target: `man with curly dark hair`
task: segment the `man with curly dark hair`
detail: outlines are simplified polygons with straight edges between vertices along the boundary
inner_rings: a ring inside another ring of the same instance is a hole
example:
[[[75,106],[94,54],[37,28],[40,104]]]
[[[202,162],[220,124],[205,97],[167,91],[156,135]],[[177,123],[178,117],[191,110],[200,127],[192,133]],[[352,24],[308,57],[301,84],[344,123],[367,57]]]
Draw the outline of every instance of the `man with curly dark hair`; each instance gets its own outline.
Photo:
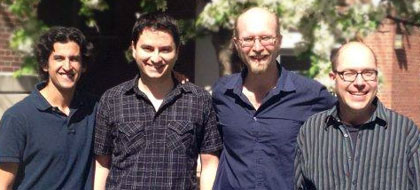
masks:
[[[92,189],[92,141],[94,121],[94,115],[96,107],[95,99],[83,92],[76,89],[77,84],[89,61],[93,47],[79,29],[71,27],[54,27],[41,36],[35,52],[39,66],[39,73],[42,80],[30,95],[7,110],[4,114],[0,122],[0,189]]]

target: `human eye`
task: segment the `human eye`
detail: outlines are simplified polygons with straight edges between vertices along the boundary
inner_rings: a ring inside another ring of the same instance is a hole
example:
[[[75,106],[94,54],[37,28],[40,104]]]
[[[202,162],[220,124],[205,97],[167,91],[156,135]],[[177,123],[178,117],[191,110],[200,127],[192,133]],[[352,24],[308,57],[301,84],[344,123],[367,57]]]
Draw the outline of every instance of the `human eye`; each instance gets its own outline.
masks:
[[[55,61],[63,61],[65,59],[64,56],[56,55],[54,55],[53,58]]]
[[[147,52],[153,52],[153,47],[149,46],[141,46],[141,49]]]
[[[173,49],[169,47],[165,47],[161,49],[160,52],[165,53],[170,53],[172,50]]]
[[[249,43],[254,41],[254,38],[252,37],[246,37],[242,39],[243,41]]]
[[[376,71],[374,70],[365,70],[367,71],[363,71],[362,74],[366,76],[372,76],[376,74]]]
[[[261,42],[262,41],[266,42],[271,40],[273,38],[270,36],[262,36],[261,38]]]
[[[357,72],[353,71],[344,71],[343,74],[344,77],[353,77],[357,75]]]
[[[71,56],[70,59],[70,61],[75,62],[80,62],[81,59],[80,56]]]

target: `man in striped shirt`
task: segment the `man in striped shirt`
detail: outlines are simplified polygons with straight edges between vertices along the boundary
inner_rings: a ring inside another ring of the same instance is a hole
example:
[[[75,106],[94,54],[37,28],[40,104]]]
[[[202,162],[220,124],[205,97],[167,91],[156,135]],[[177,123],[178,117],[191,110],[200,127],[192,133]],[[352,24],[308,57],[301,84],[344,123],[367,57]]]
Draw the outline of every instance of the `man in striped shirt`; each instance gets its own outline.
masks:
[[[338,97],[338,103],[334,108],[314,115],[307,120],[301,128],[297,141],[297,149],[295,161],[295,189],[407,189],[420,189],[420,132],[412,120],[384,107],[376,96],[378,86],[377,67],[376,58],[372,50],[364,44],[359,42],[351,42],[340,47],[332,60],[333,70],[330,74],[330,78],[335,81],[336,92]]]

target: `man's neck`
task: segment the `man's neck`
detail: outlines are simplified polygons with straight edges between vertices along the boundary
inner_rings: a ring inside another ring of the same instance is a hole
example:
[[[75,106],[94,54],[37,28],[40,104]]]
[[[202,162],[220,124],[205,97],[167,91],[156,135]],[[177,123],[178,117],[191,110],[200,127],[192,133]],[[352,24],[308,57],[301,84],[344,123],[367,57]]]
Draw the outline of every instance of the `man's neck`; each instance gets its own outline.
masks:
[[[339,116],[342,122],[349,125],[356,126],[361,125],[365,123],[370,119],[374,112],[376,108],[373,104],[367,108],[362,110],[353,110],[343,106],[343,105],[339,103]]]
[[[242,91],[244,94],[253,105],[255,109],[258,109],[261,104],[263,99],[268,94],[271,89],[275,88],[278,80],[279,74],[276,64],[276,63],[272,64],[271,63],[271,68],[268,68],[265,72],[256,74],[249,71],[248,72],[243,84],[243,88]]]
[[[140,77],[138,83],[138,88],[143,92],[144,92],[149,99],[152,103],[156,111],[157,111],[166,95],[172,90],[174,86],[174,82],[170,74],[168,76],[164,76],[161,78],[157,79],[153,79],[146,77]]]
[[[46,99],[51,106],[56,107],[67,116],[70,114],[70,105],[74,95],[75,91],[75,89],[63,90],[61,90],[57,88],[50,82],[48,82],[48,83],[44,88],[40,90],[41,95]]]

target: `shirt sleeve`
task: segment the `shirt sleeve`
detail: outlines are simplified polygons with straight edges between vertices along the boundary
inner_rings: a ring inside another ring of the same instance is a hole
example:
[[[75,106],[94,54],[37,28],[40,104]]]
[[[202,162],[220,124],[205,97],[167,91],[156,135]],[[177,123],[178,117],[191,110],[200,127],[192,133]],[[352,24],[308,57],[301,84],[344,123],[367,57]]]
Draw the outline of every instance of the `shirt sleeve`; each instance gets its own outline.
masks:
[[[26,142],[26,128],[23,122],[23,118],[18,118],[16,115],[5,113],[0,121],[0,162],[13,162],[18,163],[22,161],[23,154]]]
[[[216,114],[214,109],[212,103],[210,95],[206,96],[205,97],[204,112],[203,133],[203,137],[201,142],[200,151],[202,153],[210,153],[218,151],[222,149],[222,142],[220,134],[217,127],[217,123]]]
[[[110,155],[112,152],[113,147],[112,144],[112,128],[109,121],[109,116],[110,112],[109,107],[109,103],[105,95],[101,98],[101,99],[99,103],[98,108],[96,115],[95,129],[94,142],[94,153],[97,155]]]
[[[413,187],[412,189],[420,189],[420,133],[417,126],[413,124],[414,125],[413,127],[415,131],[416,129],[415,135],[416,133],[415,137],[412,141],[411,146],[410,144],[411,151],[411,155],[412,155],[409,160],[409,175],[411,175],[411,176]]]

